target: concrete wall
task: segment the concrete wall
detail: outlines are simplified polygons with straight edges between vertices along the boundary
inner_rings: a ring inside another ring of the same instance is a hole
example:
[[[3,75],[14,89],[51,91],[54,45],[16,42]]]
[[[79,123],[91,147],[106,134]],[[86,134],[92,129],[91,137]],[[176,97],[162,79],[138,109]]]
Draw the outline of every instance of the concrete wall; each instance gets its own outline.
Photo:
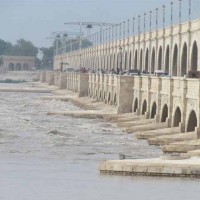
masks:
[[[61,61],[69,63],[71,67],[83,67],[93,69],[117,69],[117,67],[124,69],[138,69],[147,71],[152,74],[156,69],[161,69],[174,76],[182,76],[190,71],[200,71],[200,49],[199,51],[200,43],[200,19],[198,19],[193,21],[154,31],[145,33],[140,35],[135,35],[99,45],[81,50],[82,51],[74,51],[61,55],[56,56],[54,60],[54,69],[59,70]]]
[[[195,118],[193,118],[191,113],[195,114],[196,118],[196,131],[198,131],[200,116],[199,108],[200,108],[200,79],[192,79],[177,77],[166,77],[144,76],[122,76],[112,75],[94,74],[90,73],[89,76],[89,96],[103,102],[115,105],[119,113],[133,112],[134,115],[145,115],[146,118],[155,118],[157,122],[168,122],[169,127],[179,126],[183,132],[192,131],[194,130],[188,130],[189,126],[193,124],[190,122],[195,123]],[[177,110],[180,110],[180,116],[177,115]],[[103,96],[99,94],[104,94]]]
[[[35,70],[35,57],[25,56],[3,56],[3,62],[4,62],[2,66],[0,67],[2,68],[6,71],[30,71]]]
[[[53,83],[61,89],[66,89],[78,93],[79,97],[87,96],[111,105],[115,105],[118,113],[126,113],[131,112],[135,115],[145,115],[146,118],[155,118],[157,122],[167,122],[169,127],[174,127],[179,126],[183,132],[188,132],[195,131],[199,134],[200,120],[200,114],[199,110],[200,106],[200,79],[193,79],[178,77],[166,77],[144,76],[122,76],[110,74],[99,74],[91,73],[87,74],[75,73],[47,72],[41,72],[40,79],[42,82],[46,82],[50,85]]]
[[[70,73],[60,72],[46,71],[42,71],[41,73],[40,71],[38,77],[41,82],[45,82],[49,85],[54,85],[58,87],[60,89],[65,89],[78,93],[79,97],[88,96],[89,79],[89,75],[86,73]]]

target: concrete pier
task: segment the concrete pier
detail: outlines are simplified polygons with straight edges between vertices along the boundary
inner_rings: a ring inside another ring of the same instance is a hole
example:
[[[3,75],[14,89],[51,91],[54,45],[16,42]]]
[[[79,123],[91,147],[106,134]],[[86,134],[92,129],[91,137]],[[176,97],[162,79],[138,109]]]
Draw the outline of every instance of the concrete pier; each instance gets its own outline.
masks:
[[[144,125],[140,125],[131,127],[126,129],[126,132],[129,133],[134,133],[140,131],[146,131],[159,129],[163,128],[167,128],[168,126],[168,124],[164,122],[162,123],[151,123]]]
[[[183,141],[170,143],[169,145],[166,145],[162,147],[162,151],[165,153],[175,153],[173,152],[182,153],[187,153],[187,152],[200,149],[200,139],[195,139],[191,140],[185,140]]]
[[[189,133],[180,133],[171,135],[159,136],[153,138],[149,138],[148,141],[150,145],[165,145],[175,142],[183,141],[187,141],[197,139],[197,136],[195,132],[191,132]]]
[[[100,172],[100,173],[104,174],[119,175],[128,175],[157,176],[178,177],[200,177],[200,158],[197,158],[193,157],[195,158],[184,159],[178,160],[176,157],[176,160],[169,160],[160,158],[150,159],[146,159],[124,160],[115,160],[103,161],[99,164],[98,168]]]
[[[126,128],[130,127],[142,125],[150,124],[155,123],[155,119],[141,119],[139,120],[135,121],[121,122],[116,124],[120,127],[128,127]]]
[[[175,134],[180,133],[180,128],[178,127],[174,127],[170,128],[166,128],[154,130],[148,131],[141,131],[136,133],[135,135],[137,139],[146,139],[153,138],[157,136],[171,135]]]
[[[122,128],[128,133],[132,133],[139,139],[147,139],[150,145],[164,145],[162,149],[164,153],[187,153],[192,150],[200,149],[199,134],[198,101],[199,95],[199,91],[193,92],[192,88],[198,88],[200,81],[180,78],[142,77],[137,76],[129,77],[123,76],[123,77],[110,74],[91,74],[51,72],[46,73],[42,72],[40,76],[41,82],[45,81],[48,85],[54,84],[59,90],[55,90],[52,92],[60,97],[58,98],[69,101],[86,110],[82,111],[65,111],[54,113],[48,113],[48,115],[60,115],[81,118],[87,118],[91,119],[100,118],[110,122],[115,123]],[[164,176],[199,176],[198,171],[200,164],[193,159],[183,160],[179,161],[184,157],[173,157],[173,161],[159,158],[155,159],[139,160],[109,161],[100,163],[100,171],[103,173],[136,175],[134,174]],[[60,95],[66,95],[64,99]]]

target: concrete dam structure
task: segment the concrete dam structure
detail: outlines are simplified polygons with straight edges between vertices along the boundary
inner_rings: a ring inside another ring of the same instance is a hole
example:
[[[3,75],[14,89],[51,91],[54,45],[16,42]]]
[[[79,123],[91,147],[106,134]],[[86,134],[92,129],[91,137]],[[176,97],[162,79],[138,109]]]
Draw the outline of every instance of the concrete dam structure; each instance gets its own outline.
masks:
[[[200,43],[200,19],[192,21],[139,35],[135,35],[119,39],[115,41],[111,40],[101,44],[97,44],[87,48],[58,55],[54,59],[54,70],[60,70],[60,63],[65,62],[69,63],[71,67],[83,67],[88,68],[95,73],[89,73],[87,78],[85,73],[84,84],[81,80],[81,74],[75,75],[68,73],[60,72],[60,82],[66,78],[71,84],[65,84],[60,87],[76,91],[77,85],[75,82],[79,82],[79,87],[84,85],[84,92],[81,93],[99,101],[103,101],[108,104],[115,105],[118,113],[126,113],[131,112],[135,115],[144,115],[146,119],[151,119],[155,118],[156,122],[161,123],[166,123],[168,127],[180,127],[181,132],[188,132],[195,131],[199,135],[199,130],[200,114],[199,110],[200,106],[200,83],[199,79],[200,63],[199,59],[200,55],[199,47]],[[100,68],[102,70],[112,71],[132,69],[143,71],[143,75],[125,76],[118,75],[111,73],[104,74],[98,72]],[[158,77],[153,74],[157,70],[163,70],[170,76],[162,77]],[[57,72],[48,72],[46,78],[50,77],[49,73],[54,73],[54,80]]]
[[[42,82],[46,82],[50,85],[55,85],[62,89],[67,89],[78,93],[80,97],[84,96],[88,96],[99,101],[103,101],[108,104],[115,105],[118,113],[133,113],[133,116],[140,115],[144,115],[144,118],[149,119],[155,119],[157,123],[166,123],[166,127],[180,127],[181,132],[190,132],[195,131],[198,135],[199,130],[200,86],[200,79],[194,79],[178,77],[166,77],[144,76],[124,76],[109,74],[81,73],[50,72],[42,72],[39,77]]]
[[[114,39],[113,34],[110,40],[98,43],[98,39],[88,47],[77,50],[62,53],[54,56],[54,71],[45,71],[38,73],[38,79],[50,85],[55,85],[61,89],[65,89],[78,93],[78,97],[86,97],[94,102],[104,102],[106,109],[114,108],[117,113],[109,115],[103,115],[94,109],[81,113],[64,112],[64,116],[89,116],[93,113],[95,117],[101,116],[105,119],[114,122],[125,131],[128,133],[134,133],[137,139],[146,139],[150,145],[159,145],[164,153],[170,153],[169,156],[165,154],[159,158],[153,159],[132,159],[104,161],[100,163],[98,168],[101,173],[110,174],[140,175],[159,176],[172,176],[199,177],[199,169],[200,143],[200,65],[199,57],[200,32],[200,19],[146,33],[124,37]],[[79,69],[78,72],[63,72],[63,63],[68,63],[69,67]],[[163,77],[156,74],[157,71],[163,73]],[[119,35],[121,36],[121,27]],[[128,73],[133,70],[132,74]]]
[[[124,39],[121,35],[121,27],[120,30],[119,37],[113,38],[108,41],[105,41],[100,44],[94,42],[90,47],[57,55],[54,59],[54,70],[60,70],[60,62],[69,63],[69,66],[77,68],[82,67],[93,69],[95,70],[100,69],[108,70],[120,68],[121,69],[138,69],[149,73],[150,74],[154,74],[155,70],[163,70],[171,76],[183,76],[191,71],[198,71],[200,66],[199,57],[200,52],[198,51],[199,47],[200,29],[199,31],[200,19],[190,21],[185,23],[164,28],[138,35],[132,35],[126,38],[124,32]],[[198,76],[198,74],[194,74],[194,76]]]

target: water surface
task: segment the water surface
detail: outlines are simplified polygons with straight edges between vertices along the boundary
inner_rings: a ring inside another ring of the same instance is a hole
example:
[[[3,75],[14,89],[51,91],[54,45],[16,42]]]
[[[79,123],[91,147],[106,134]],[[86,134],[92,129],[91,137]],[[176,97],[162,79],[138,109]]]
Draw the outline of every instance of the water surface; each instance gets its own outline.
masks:
[[[136,140],[133,134],[128,135],[124,133],[117,126],[98,119],[78,119],[69,117],[57,116],[47,116],[46,113],[51,112],[82,109],[76,107],[69,102],[65,102],[53,100],[44,100],[41,98],[50,94],[12,93],[0,93],[0,181],[0,199],[3,200],[117,200],[126,199],[151,200],[186,199],[195,200],[200,198],[200,184],[198,179],[194,179],[138,177],[131,177],[100,175],[97,169],[97,166],[100,160],[109,159],[118,159],[118,154],[122,152],[127,156],[133,158],[147,158],[160,156],[161,152],[159,148],[150,146],[144,141]]]

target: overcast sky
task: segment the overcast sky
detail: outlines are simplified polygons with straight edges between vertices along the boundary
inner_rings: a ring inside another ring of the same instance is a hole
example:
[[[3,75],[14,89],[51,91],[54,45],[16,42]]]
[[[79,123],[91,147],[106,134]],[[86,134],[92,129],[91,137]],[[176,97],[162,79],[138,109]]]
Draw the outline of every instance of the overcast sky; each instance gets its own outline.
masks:
[[[149,9],[154,11],[157,6],[160,10],[159,15],[159,22],[162,22],[161,12],[163,3],[166,5],[166,20],[169,24],[170,14],[170,0],[0,0],[0,38],[13,43],[20,38],[24,38],[33,42],[38,47],[51,45],[51,42],[46,39],[53,31],[61,31],[65,30],[70,31],[75,31],[77,29],[64,25],[64,22],[85,21],[92,21],[118,23],[133,17],[137,17],[140,13],[143,17],[144,11],[149,13]],[[192,0],[192,18],[194,19],[200,17],[200,0]],[[188,0],[182,0],[182,17],[184,22],[188,16]],[[174,0],[174,22],[178,22],[178,0]],[[155,26],[155,18],[153,20]]]

